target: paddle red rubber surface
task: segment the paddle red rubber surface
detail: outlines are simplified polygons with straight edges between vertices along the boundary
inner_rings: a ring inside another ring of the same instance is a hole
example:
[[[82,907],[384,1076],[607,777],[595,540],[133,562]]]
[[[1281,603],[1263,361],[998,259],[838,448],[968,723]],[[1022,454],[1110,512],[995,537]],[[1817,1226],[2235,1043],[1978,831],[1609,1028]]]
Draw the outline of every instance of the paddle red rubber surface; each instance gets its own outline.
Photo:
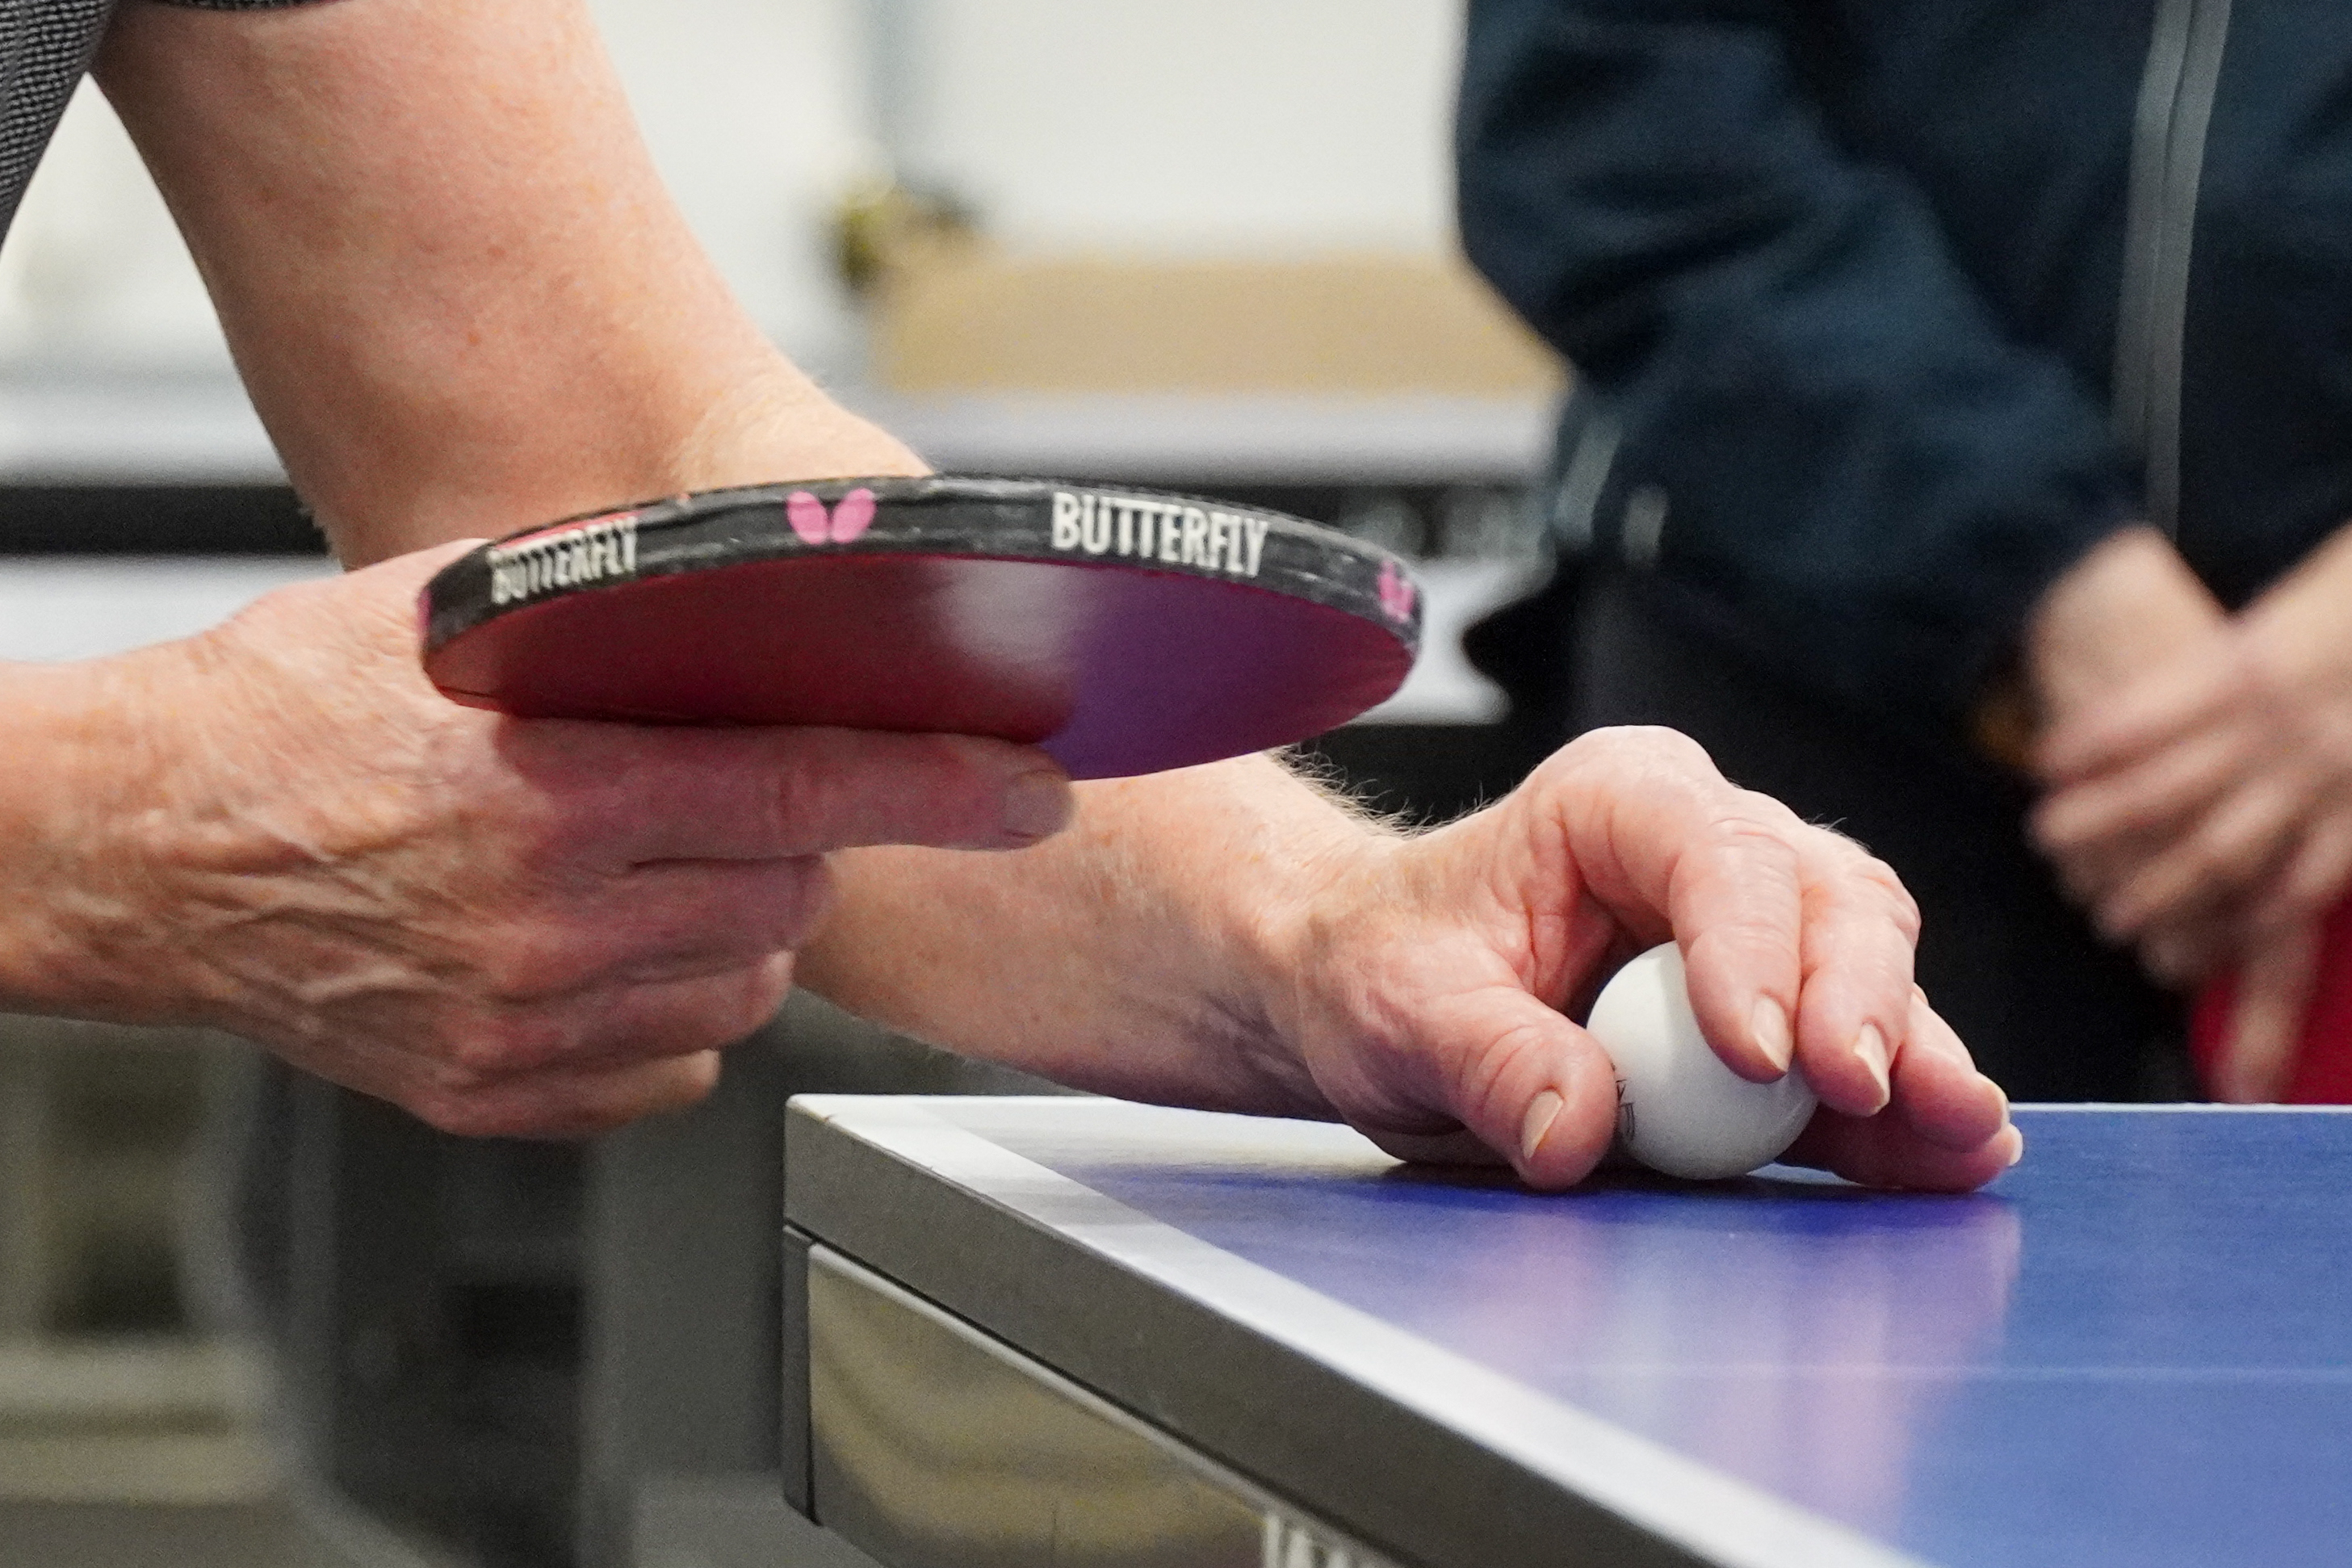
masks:
[[[1420,597],[1402,563],[1357,541],[1276,513],[1144,492],[1024,481],[932,479],[856,481],[710,492],[564,522],[481,548],[436,575],[423,603],[426,673],[456,700],[524,716],[698,723],[825,725],[981,734],[1041,745],[1077,778],[1116,776],[1191,765],[1297,742],[1342,723],[1392,694],[1410,668],[1418,640]]]

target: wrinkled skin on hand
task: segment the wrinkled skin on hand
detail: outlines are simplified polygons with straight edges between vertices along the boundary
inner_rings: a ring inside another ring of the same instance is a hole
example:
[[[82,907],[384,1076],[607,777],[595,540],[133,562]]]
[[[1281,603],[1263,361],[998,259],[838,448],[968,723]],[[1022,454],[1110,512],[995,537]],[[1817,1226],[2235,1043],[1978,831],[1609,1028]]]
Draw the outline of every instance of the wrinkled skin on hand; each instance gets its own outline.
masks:
[[[2328,627],[2339,647],[2331,647],[2309,627],[2251,612],[2197,652],[2158,667],[2105,710],[2053,735],[2042,753],[2053,793],[2036,813],[2036,836],[2062,863],[2111,938],[2157,943],[2156,967],[2186,979],[2231,956],[2232,931],[2277,931],[2318,918],[2352,881],[2352,635]]]
[[[1070,810],[1066,780],[1042,752],[982,740],[821,730],[695,731],[509,719],[448,702],[418,672],[415,598],[451,547],[272,594],[212,633],[100,665],[108,711],[133,717],[132,751],[86,756],[65,842],[78,857],[68,919],[119,995],[118,1016],[193,1018],[247,1035],[318,1075],[398,1103],[441,1129],[470,1134],[578,1135],[697,1100],[716,1079],[717,1049],[763,1023],[790,986],[793,953],[825,912],[829,849],[891,841],[971,848],[1017,848],[1057,830]]]
[[[1345,1118],[1406,1158],[1506,1160],[1533,1186],[1559,1190],[1582,1179],[1608,1151],[1615,1115],[1614,1073],[1598,1043],[1574,1021],[1624,958],[1670,938],[1683,943],[1695,1010],[1710,1042],[1735,1072],[1761,1082],[1795,1064],[1820,1095],[1822,1107],[1787,1158],[1874,1184],[1942,1190],[1973,1189],[2012,1164],[2023,1148],[2000,1089],[1976,1071],[1966,1049],[1912,981],[1917,910],[1890,869],[1842,836],[1805,825],[1778,801],[1729,785],[1696,743],[1668,730],[1599,731],[1567,746],[1503,803],[1444,828],[1350,859],[1303,918],[1292,972],[1300,977],[1285,1022],[1320,1094]]]
[[[2038,749],[2037,768],[2052,792],[2034,815],[2035,837],[2111,939],[2135,943],[2158,978],[2185,988],[2232,962],[2241,966],[2233,1037],[2214,1068],[2213,1090],[2226,1100],[2274,1100],[2291,1079],[2303,1017],[2314,984],[2320,921],[2352,884],[2352,622],[2344,612],[2352,589],[2352,532],[2338,536],[2238,616],[2176,643],[2105,700],[2063,715]]]

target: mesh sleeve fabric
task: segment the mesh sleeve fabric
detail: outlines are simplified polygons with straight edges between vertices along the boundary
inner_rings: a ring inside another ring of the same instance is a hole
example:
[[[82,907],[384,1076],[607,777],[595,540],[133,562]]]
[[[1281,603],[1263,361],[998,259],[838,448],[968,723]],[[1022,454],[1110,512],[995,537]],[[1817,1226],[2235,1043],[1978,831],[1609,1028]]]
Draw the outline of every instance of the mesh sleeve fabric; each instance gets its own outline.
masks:
[[[73,92],[86,72],[117,0],[0,0],[0,236],[5,236],[38,162]],[[217,10],[270,9],[314,0],[165,0],[170,4]]]

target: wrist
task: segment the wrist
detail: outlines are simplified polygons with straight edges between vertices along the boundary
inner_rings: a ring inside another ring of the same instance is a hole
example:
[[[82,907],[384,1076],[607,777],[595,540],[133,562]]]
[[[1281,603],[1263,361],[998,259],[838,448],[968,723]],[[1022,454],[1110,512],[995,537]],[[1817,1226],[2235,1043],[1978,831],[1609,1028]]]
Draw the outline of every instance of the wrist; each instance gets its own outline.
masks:
[[[706,411],[677,447],[667,489],[694,490],[807,479],[927,475],[931,469],[917,454],[878,426],[843,407],[798,370],[781,359],[760,374],[740,378]]]
[[[136,797],[157,771],[149,729],[158,712],[127,700],[121,664],[154,662],[160,649],[121,658],[60,666],[0,666],[0,751],[16,761],[0,782],[0,840],[8,846],[0,884],[0,1005],[32,1013],[160,1022],[173,1011],[154,995],[143,972],[174,947],[176,933],[155,928],[138,896],[142,871],[122,847],[143,830],[147,809]]]
[[[593,436],[524,458],[511,458],[505,472],[400,472],[393,480],[363,492],[368,505],[355,506],[317,485],[317,516],[344,565],[353,568],[463,538],[497,537],[570,515],[689,491],[798,479],[928,474],[929,467],[901,441],[842,406],[798,370],[763,346],[716,380],[723,389],[701,402],[687,391],[676,393],[614,422],[651,432],[645,439],[618,442],[583,458]],[[519,444],[477,436],[476,439],[503,450]]]
[[[2233,624],[2255,675],[2276,686],[2319,682],[2338,691],[2352,682],[2352,636],[2347,636],[2345,607],[2352,594],[2352,528],[2340,531],[2242,612]]]
[[[1286,1114],[1321,1118],[1336,1117],[1333,1090],[1345,1094],[1348,1086],[1325,1083],[1316,1064],[1350,1058],[1348,1045],[1385,1034],[1390,1021],[1371,1016],[1377,1009],[1368,970],[1349,954],[1382,928],[1391,911],[1412,906],[1402,834],[1342,805],[1321,834],[1289,856],[1284,885],[1255,901],[1248,960],[1244,967],[1264,1020],[1251,1066],[1272,1106]]]
[[[2021,647],[2024,691],[2037,728],[2063,724],[2073,714],[2102,701],[2225,624],[2221,610],[2167,539],[2149,527],[2137,525],[2108,537],[2050,587],[2029,619]]]

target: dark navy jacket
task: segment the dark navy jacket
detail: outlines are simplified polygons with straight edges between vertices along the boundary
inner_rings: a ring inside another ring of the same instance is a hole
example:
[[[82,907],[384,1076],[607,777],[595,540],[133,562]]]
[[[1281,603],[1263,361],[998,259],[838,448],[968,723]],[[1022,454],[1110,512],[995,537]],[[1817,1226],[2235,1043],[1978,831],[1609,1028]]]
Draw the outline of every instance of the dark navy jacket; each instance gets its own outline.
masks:
[[[1461,226],[1473,261],[1580,373],[1559,522],[1570,538],[1654,568],[1814,686],[1885,713],[1960,717],[2046,587],[2108,531],[2136,518],[2158,522],[2225,602],[2241,604],[2352,517],[2352,0],[1473,0],[1458,129]]]

